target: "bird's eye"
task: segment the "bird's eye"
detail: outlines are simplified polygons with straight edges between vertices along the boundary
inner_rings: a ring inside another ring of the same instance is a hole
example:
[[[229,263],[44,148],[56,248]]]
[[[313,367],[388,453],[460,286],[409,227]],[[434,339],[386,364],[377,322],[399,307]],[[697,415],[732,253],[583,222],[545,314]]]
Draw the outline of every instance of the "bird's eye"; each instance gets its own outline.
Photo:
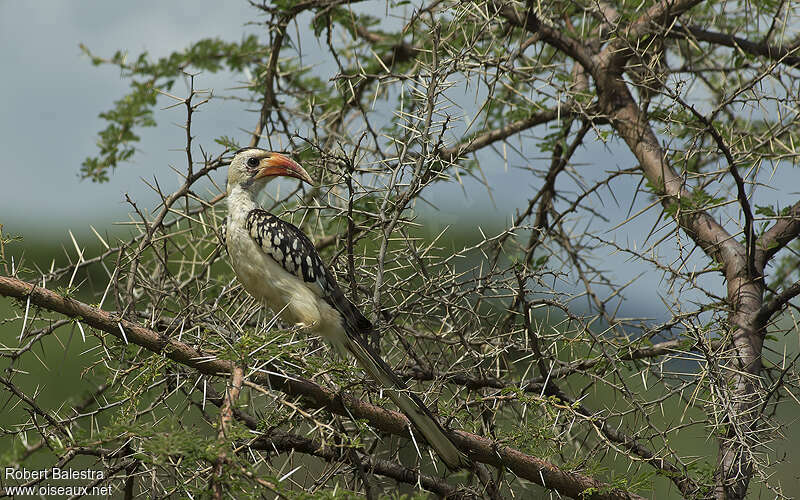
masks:
[[[257,167],[259,164],[259,160],[256,158],[252,157],[247,160],[247,165],[250,167]]]

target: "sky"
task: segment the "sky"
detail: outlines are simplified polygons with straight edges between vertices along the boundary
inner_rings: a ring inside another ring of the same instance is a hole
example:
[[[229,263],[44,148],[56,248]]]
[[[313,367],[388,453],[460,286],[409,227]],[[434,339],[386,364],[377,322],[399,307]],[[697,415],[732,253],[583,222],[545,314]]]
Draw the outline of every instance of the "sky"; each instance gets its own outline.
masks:
[[[17,234],[34,241],[55,240],[69,245],[68,230],[89,239],[91,225],[101,230],[128,217],[125,194],[152,206],[156,198],[142,180],[157,177],[162,186],[178,185],[178,178],[169,165],[184,165],[184,131],[175,125],[185,117],[180,111],[159,109],[155,116],[160,126],[137,131],[142,138],[132,162],[121,166],[106,184],[79,180],[80,165],[87,156],[96,155],[96,134],[105,124],[98,116],[127,91],[128,84],[113,67],[94,67],[78,47],[82,42],[98,55],[107,57],[121,48],[134,55],[146,50],[154,57],[166,55],[206,36],[237,40],[260,29],[246,24],[255,12],[246,1],[191,0],[112,2],[105,0],[46,0],[26,1],[0,0],[0,104],[0,219],[5,234]],[[512,163],[511,168],[497,164],[484,171],[494,191],[491,198],[482,190],[471,191],[468,197],[457,184],[439,186],[426,197],[435,200],[440,211],[427,214],[440,226],[462,222],[467,213],[471,220],[488,220],[497,214],[509,216],[520,197],[531,193],[538,183]],[[608,252],[597,256],[597,266],[610,270],[621,283],[644,272],[623,294],[631,299],[625,302],[619,316],[649,315],[655,322],[669,318],[662,301],[663,275],[621,253]],[[604,231],[626,217],[636,184],[617,184],[616,199],[596,206],[612,223],[591,228],[601,237],[618,240],[623,246],[639,247],[656,221],[659,211],[652,211],[627,224],[623,231],[611,235]],[[246,143],[242,128],[251,129],[256,119],[237,104],[212,100],[194,123],[198,143],[210,146],[219,135],[239,136]],[[624,146],[618,143],[603,144],[596,141],[577,153],[575,164],[592,163],[604,172],[637,164]],[[800,194],[800,175],[796,169],[774,183],[775,190],[761,191],[760,204],[793,202]],[[200,74],[197,81],[199,88],[230,89],[240,82],[209,74]],[[702,279],[723,291],[721,277],[708,275]],[[696,251],[688,266],[706,264]],[[704,297],[688,291],[683,298],[688,301]],[[179,83],[173,91],[181,96],[187,89]],[[640,196],[637,209],[648,202]],[[162,98],[161,107],[170,104]],[[216,178],[222,182],[223,171]]]
[[[178,165],[185,157],[174,149],[181,147],[185,132],[173,124],[184,117],[175,112],[157,111],[158,127],[137,131],[142,139],[132,163],[122,165],[104,185],[80,180],[79,171],[84,158],[96,154],[96,135],[105,126],[98,114],[110,108],[127,91],[129,83],[112,67],[94,67],[78,47],[83,43],[99,56],[109,56],[119,49],[127,49],[132,56],[146,50],[154,57],[165,55],[203,37],[217,36],[238,41],[249,28],[243,25],[252,17],[253,10],[246,2],[188,1],[109,2],[104,0],[83,0],[72,2],[38,0],[34,2],[0,1],[0,67],[5,68],[0,83],[0,94],[3,100],[0,115],[0,169],[3,179],[0,200],[0,220],[8,231],[35,238],[36,232],[47,229],[66,236],[67,226],[79,233],[87,233],[89,224],[102,228],[124,218],[128,210],[123,195],[128,192],[136,199],[154,199],[141,179],[158,176],[160,181],[178,180],[168,164]],[[202,110],[209,116],[199,121],[196,131],[201,142],[208,143],[222,131],[237,129],[240,109],[213,102]],[[211,75],[202,75],[200,86],[229,88],[237,83]],[[186,87],[179,83],[174,90],[183,93]]]
[[[141,137],[134,159],[116,169],[108,183],[96,184],[78,177],[82,160],[97,153],[96,136],[106,123],[97,116],[127,92],[129,84],[113,66],[93,66],[78,46],[84,43],[97,56],[108,57],[121,48],[134,57],[146,50],[153,59],[183,48],[203,37],[219,37],[232,42],[264,28],[245,24],[258,12],[245,1],[180,0],[168,2],[108,2],[103,0],[14,2],[0,0],[0,68],[16,68],[0,78],[3,106],[0,115],[0,146],[4,152],[0,164],[4,186],[0,200],[0,220],[6,231],[34,239],[67,236],[67,228],[78,234],[90,234],[89,224],[101,229],[126,218],[129,208],[124,194],[144,204],[156,202],[155,196],[142,180],[157,177],[163,187],[179,180],[169,165],[184,165],[184,131],[175,125],[185,118],[183,110],[160,109],[173,103],[161,96],[155,116],[158,126],[134,131]],[[248,141],[243,129],[252,129],[257,117],[224,100],[212,100],[194,121],[195,144],[214,147],[213,139],[224,134]],[[459,186],[440,187],[436,201],[454,204],[460,210],[438,214],[441,224],[457,223],[463,208],[484,213],[487,220],[497,210],[510,213],[513,204],[501,205],[484,193],[467,199]],[[241,84],[228,75],[200,74],[196,78],[196,87],[224,92]],[[488,172],[496,190],[517,189],[519,182],[506,171]],[[313,60],[315,40],[303,40],[311,64],[327,64],[323,59]],[[188,87],[179,81],[171,91],[183,97]]]
[[[94,67],[78,47],[83,42],[95,55],[108,57],[121,48],[133,57],[146,50],[153,58],[181,49],[206,36],[235,41],[250,33],[260,33],[261,27],[246,24],[256,11],[244,1],[179,0],[168,2],[108,2],[103,0],[14,2],[0,0],[0,67],[9,68],[0,80],[3,104],[0,116],[0,146],[4,152],[0,164],[4,187],[0,202],[0,219],[8,230],[25,235],[33,230],[71,228],[75,233],[88,234],[88,226],[105,227],[126,217],[129,207],[124,200],[127,192],[136,200],[156,200],[142,180],[157,177],[163,186],[178,178],[168,165],[183,165],[184,131],[175,125],[184,119],[183,110],[156,109],[157,127],[136,130],[141,137],[133,160],[118,167],[108,183],[98,184],[79,178],[80,165],[86,157],[96,155],[96,134],[105,124],[98,116],[128,91],[128,81],[121,78],[120,71],[110,66]],[[442,224],[456,223],[466,207],[491,219],[495,211],[510,215],[515,203],[503,193],[519,191],[521,173],[505,166],[484,172],[494,188],[493,197],[480,190],[466,198],[460,186],[438,186],[436,205],[445,209],[437,216]],[[213,99],[193,122],[197,144],[214,147],[213,138],[225,135],[247,139],[242,129],[251,129],[257,119],[238,105]],[[196,78],[196,87],[224,92],[240,84],[229,76],[200,73]],[[317,50],[323,59],[313,60],[315,41],[303,40],[311,64],[324,64],[324,50]],[[177,83],[172,92],[184,96],[188,86]],[[612,152],[597,148],[592,154],[613,157]],[[167,98],[159,97],[160,109],[172,103]],[[446,211],[448,204],[459,210]]]
[[[82,160],[96,153],[96,134],[105,124],[97,115],[107,109],[128,90],[128,84],[112,66],[94,67],[78,47],[82,42],[98,56],[109,56],[121,48],[134,56],[145,50],[153,57],[166,55],[206,36],[235,41],[250,33],[258,33],[263,27],[245,24],[257,13],[246,1],[177,0],[173,1],[111,2],[100,0],[19,2],[0,0],[0,67],[4,68],[0,89],[3,101],[0,116],[1,179],[0,218],[5,233],[19,234],[29,240],[54,239],[68,243],[68,230],[89,238],[91,225],[101,230],[127,218],[129,207],[124,200],[127,193],[143,206],[153,206],[156,198],[143,181],[156,177],[165,189],[178,184],[178,176],[170,167],[184,165],[184,131],[175,124],[184,121],[183,110],[160,109],[172,103],[161,97],[155,117],[159,126],[136,131],[142,137],[133,160],[117,169],[108,183],[98,184],[78,178]],[[458,184],[439,185],[425,195],[436,202],[439,211],[426,213],[431,221],[440,226],[462,222],[468,213],[471,221],[488,221],[498,215],[510,217],[521,196],[528,196],[540,183],[519,167],[525,159],[485,166],[484,173],[493,190],[490,197],[484,189],[468,190],[468,197]],[[195,143],[214,148],[213,138],[223,135],[238,137],[244,143],[257,118],[238,103],[213,99],[194,120]],[[641,272],[650,273],[630,287],[631,309],[650,309],[657,318],[667,314],[653,285],[659,283],[660,273],[630,261],[626,255],[610,253],[597,256],[602,266],[632,277]],[[594,138],[575,155],[575,165],[591,163],[603,171],[634,167],[636,163],[628,149],[618,142],[602,143]],[[636,188],[636,178],[616,184],[615,199],[607,199],[595,207],[611,221],[596,234],[611,239],[606,230],[625,218]],[[653,209],[612,236],[625,246],[641,245],[660,214]],[[241,84],[228,76],[199,74],[195,86],[223,92]],[[792,176],[782,179],[767,201],[795,199],[800,181],[796,170]],[[538,168],[545,168],[549,161],[544,154],[526,160]],[[304,41],[304,52],[314,57],[314,41]],[[313,64],[324,64],[325,50],[318,49]],[[179,82],[172,92],[185,96],[186,86]],[[646,197],[638,196],[636,210],[647,203]],[[222,184],[225,172],[219,172],[215,178]],[[705,265],[704,258],[688,264]]]

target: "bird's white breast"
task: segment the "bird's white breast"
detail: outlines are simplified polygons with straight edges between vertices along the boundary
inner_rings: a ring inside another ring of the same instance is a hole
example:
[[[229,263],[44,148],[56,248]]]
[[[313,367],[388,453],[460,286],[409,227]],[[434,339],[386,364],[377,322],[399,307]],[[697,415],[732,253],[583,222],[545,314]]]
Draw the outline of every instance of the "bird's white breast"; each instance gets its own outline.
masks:
[[[286,271],[271,257],[260,248],[250,235],[244,225],[244,220],[237,217],[230,217],[227,229],[227,246],[232,266],[237,277],[247,291],[277,313],[287,322],[312,327],[324,336],[337,335],[341,329],[341,319],[338,313],[300,279]]]
[[[288,272],[258,245],[247,229],[247,219],[249,212],[257,207],[251,195],[238,186],[228,188],[228,210],[226,244],[231,264],[238,279],[249,293],[281,316],[285,322],[311,327],[319,334],[332,339],[344,334],[340,314],[327,303],[320,295],[322,291],[318,284],[311,286],[300,278]]]

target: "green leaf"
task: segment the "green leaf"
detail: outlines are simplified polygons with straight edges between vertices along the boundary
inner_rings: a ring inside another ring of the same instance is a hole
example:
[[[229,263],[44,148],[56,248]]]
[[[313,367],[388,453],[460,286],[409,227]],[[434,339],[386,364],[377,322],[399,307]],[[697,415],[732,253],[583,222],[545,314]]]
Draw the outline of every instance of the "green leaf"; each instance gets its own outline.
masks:
[[[772,206],[767,206],[755,205],[756,209],[756,214],[765,216],[769,217],[773,217],[776,215],[775,211]]]
[[[146,51],[133,58],[118,50],[107,60],[91,53],[85,45],[80,46],[93,65],[109,64],[120,67],[123,78],[130,78],[130,92],[115,102],[113,108],[98,115],[108,124],[99,132],[97,141],[98,155],[85,158],[80,170],[81,178],[99,182],[108,181],[110,174],[120,163],[131,160],[140,139],[136,132],[139,128],[156,126],[153,110],[157,102],[155,89],[171,89],[178,78],[187,71],[204,71],[215,73],[225,70],[239,72],[251,66],[258,65],[268,50],[259,41],[255,35],[250,35],[237,42],[226,42],[216,38],[202,39],[182,51],[176,51],[165,57],[152,61]]]

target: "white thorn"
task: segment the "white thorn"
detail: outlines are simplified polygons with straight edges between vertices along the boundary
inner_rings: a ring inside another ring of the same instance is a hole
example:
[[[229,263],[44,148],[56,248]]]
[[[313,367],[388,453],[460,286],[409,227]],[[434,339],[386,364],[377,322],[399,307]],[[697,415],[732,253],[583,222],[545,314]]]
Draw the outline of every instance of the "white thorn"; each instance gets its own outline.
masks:
[[[128,345],[129,343],[127,337],[123,328],[120,322],[118,322],[118,326],[120,331],[121,331],[125,344]]]

